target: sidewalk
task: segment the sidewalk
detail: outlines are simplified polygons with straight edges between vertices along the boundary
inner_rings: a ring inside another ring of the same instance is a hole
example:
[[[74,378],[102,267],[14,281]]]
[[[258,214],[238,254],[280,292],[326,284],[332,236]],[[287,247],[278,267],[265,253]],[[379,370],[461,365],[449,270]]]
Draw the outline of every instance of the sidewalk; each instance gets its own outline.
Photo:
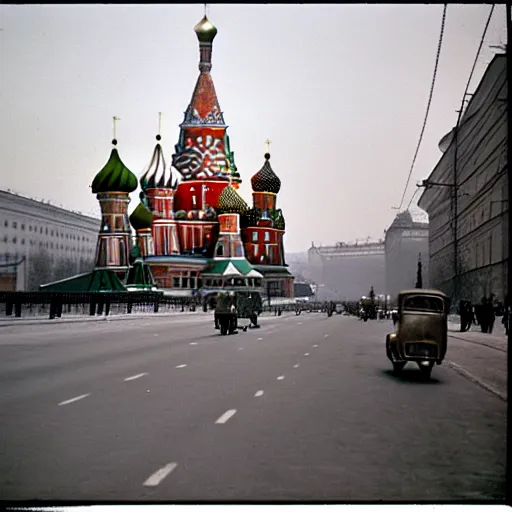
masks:
[[[503,325],[501,322],[501,317],[497,317],[492,334],[482,333],[479,326],[472,325],[470,330],[466,332],[460,332],[460,318],[456,315],[450,315],[448,322],[448,336],[454,338],[495,348],[506,352],[508,341]]]
[[[0,319],[0,328],[3,327],[19,325],[49,325],[69,323],[92,322],[127,320],[134,320],[151,318],[176,317],[189,317],[193,316],[204,317],[211,316],[211,312],[205,313],[199,310],[195,312],[171,312],[153,313],[137,312],[130,314],[100,315],[91,316],[87,315],[81,315],[63,314],[61,318],[50,319],[47,315],[43,316],[23,317],[17,318],[13,316]]]

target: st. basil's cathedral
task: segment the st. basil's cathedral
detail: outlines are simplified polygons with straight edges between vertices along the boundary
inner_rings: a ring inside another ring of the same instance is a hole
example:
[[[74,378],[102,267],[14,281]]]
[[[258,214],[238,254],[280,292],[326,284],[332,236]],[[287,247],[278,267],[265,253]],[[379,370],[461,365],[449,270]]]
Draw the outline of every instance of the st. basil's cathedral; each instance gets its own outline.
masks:
[[[251,208],[237,192],[241,181],[234,159],[223,113],[220,108],[211,74],[213,41],[218,31],[205,16],[194,28],[199,42],[199,76],[189,104],[185,112],[171,166],[167,166],[158,134],[150,164],[139,180],[123,163],[118,152],[116,138],[108,162],[92,181],[92,192],[97,195],[102,210],[102,222],[97,245],[95,271],[112,270],[129,291],[154,286],[168,295],[181,296],[206,295],[228,286],[232,289],[259,289],[263,296],[293,298],[293,277],[287,269],[284,250],[285,221],[281,210],[277,208],[277,198],[282,182],[272,169],[268,149],[261,169],[251,179],[253,203]],[[139,204],[128,218],[129,194],[135,191],[140,184]],[[136,232],[135,243],[132,239],[130,224]]]

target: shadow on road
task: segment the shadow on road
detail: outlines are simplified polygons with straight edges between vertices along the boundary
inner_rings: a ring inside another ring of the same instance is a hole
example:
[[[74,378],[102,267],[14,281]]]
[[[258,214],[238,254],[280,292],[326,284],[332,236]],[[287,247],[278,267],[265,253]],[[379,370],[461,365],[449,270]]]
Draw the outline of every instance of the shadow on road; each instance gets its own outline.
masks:
[[[393,373],[392,369],[381,370],[381,373],[388,378],[399,382],[408,383],[414,383],[426,385],[433,384],[441,384],[441,381],[432,376],[429,380],[424,380],[421,374],[419,369],[411,367],[409,368],[406,366],[401,373],[397,375]]]

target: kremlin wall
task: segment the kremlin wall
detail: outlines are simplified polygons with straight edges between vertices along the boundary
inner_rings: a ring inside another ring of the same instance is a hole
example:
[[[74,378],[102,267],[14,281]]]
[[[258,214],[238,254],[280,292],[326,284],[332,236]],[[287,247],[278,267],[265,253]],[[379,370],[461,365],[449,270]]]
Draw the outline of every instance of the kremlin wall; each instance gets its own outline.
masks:
[[[284,249],[285,220],[276,202],[282,183],[271,167],[269,153],[265,153],[262,168],[250,178],[253,192],[252,205],[248,205],[237,191],[241,182],[232,151],[223,112],[220,108],[211,74],[213,41],[218,31],[205,16],[194,28],[199,42],[199,75],[189,104],[180,127],[180,133],[170,165],[166,163],[159,135],[148,167],[139,180],[122,161],[115,137],[109,160],[95,177],[90,187],[100,203],[102,219],[98,237],[94,272],[112,272],[127,290],[158,289],[169,295],[185,297],[213,293],[224,287],[259,290],[264,297],[293,298],[293,278],[286,265]],[[79,276],[42,286],[42,290],[55,291],[72,289]],[[128,218],[130,197],[139,187],[139,203]],[[131,226],[135,230],[136,238],[132,238]]]

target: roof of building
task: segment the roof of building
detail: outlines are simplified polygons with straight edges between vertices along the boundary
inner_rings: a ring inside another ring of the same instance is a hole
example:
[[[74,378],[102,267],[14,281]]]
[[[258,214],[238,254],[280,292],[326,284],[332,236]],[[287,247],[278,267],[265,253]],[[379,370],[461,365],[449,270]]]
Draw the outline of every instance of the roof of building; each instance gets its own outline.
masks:
[[[87,292],[110,291],[126,291],[125,287],[118,278],[115,273],[109,270],[99,269],[86,274],[81,274],[40,286],[40,290],[46,292]]]
[[[137,260],[130,269],[127,276],[126,283],[126,288],[145,289],[152,289],[156,286],[151,271],[150,267],[141,260]]]
[[[217,275],[225,277],[254,277],[259,278],[263,277],[244,257],[239,259],[233,259],[213,260],[202,270],[201,274],[206,275]]]
[[[137,231],[141,229],[151,228],[153,220],[153,214],[140,202],[129,217],[130,222],[133,228]]]
[[[426,227],[428,226],[428,214],[415,205],[411,205],[409,209],[404,211],[397,214],[391,225],[389,229],[401,228]]]
[[[281,185],[281,181],[275,173],[272,168],[269,161],[270,159],[270,154],[266,152],[265,157],[265,162],[262,168],[251,178],[251,182],[253,191],[258,192],[271,192],[276,194],[280,191]]]
[[[136,176],[127,168],[120,158],[119,154],[115,146],[111,152],[109,160],[102,169],[95,177],[91,186],[93,193],[114,192],[124,192],[129,193],[135,191],[138,185]],[[114,145],[118,143],[114,140]]]

